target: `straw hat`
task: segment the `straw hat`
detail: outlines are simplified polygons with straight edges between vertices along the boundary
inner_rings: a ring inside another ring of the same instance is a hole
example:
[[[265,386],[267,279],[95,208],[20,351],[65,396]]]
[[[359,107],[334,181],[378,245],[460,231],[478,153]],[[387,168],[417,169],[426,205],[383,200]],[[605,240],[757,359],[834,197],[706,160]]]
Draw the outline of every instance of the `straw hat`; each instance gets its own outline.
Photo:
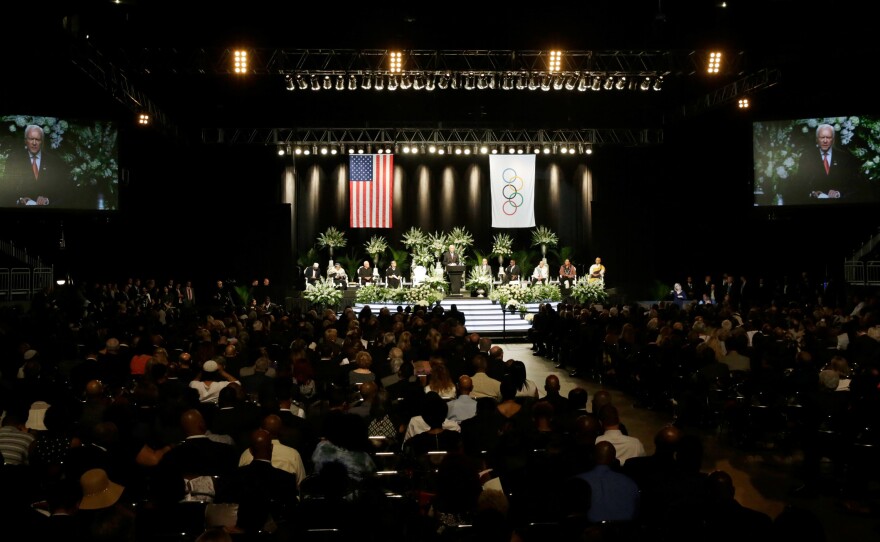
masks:
[[[80,478],[80,484],[82,489],[83,497],[80,504],[80,509],[91,510],[106,508],[115,504],[119,499],[125,487],[111,481],[104,470],[99,468],[86,471]]]

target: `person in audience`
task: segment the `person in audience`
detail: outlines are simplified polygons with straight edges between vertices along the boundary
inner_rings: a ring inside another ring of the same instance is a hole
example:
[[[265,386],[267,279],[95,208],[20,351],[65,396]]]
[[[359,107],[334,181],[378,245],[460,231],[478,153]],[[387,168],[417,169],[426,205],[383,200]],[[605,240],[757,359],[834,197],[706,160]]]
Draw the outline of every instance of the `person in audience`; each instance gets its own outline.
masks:
[[[637,518],[639,511],[640,496],[638,486],[632,479],[616,470],[618,463],[618,454],[613,444],[606,441],[597,441],[595,448],[595,457],[596,465],[592,469],[576,476],[589,483],[592,497],[588,517],[591,522],[596,523],[607,521],[632,521]]]
[[[471,418],[476,415],[477,404],[476,399],[472,396],[473,388],[473,382],[471,377],[467,375],[461,375],[458,381],[458,396],[447,403],[447,418],[459,424],[466,420]]]
[[[612,405],[605,405],[598,411],[598,416],[603,428],[603,434],[596,439],[596,443],[603,442],[609,442],[613,444],[619,461],[621,466],[625,466],[628,459],[636,457],[642,457],[646,455],[646,451],[642,443],[637,438],[625,435],[620,431],[620,421],[617,409]]]

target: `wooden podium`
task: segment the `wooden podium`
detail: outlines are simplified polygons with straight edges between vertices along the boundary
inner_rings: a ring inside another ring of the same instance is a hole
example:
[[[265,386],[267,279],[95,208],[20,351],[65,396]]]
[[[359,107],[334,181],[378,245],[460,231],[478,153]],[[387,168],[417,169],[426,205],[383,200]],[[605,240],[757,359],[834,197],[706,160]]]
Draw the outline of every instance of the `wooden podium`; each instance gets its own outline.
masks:
[[[451,264],[446,266],[446,271],[450,281],[450,296],[462,297],[461,290],[463,282],[463,277],[467,266],[461,265]]]

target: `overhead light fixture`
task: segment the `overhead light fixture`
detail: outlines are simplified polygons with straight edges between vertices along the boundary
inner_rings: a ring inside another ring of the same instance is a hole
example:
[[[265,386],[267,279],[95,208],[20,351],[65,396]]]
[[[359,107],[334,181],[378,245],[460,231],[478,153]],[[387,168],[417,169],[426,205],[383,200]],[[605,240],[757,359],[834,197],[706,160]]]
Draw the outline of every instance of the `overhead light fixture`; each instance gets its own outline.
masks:
[[[364,148],[362,147],[358,147],[357,149],[357,153],[360,154],[364,154]]]
[[[355,75],[351,74],[350,76],[349,74],[348,85],[348,89],[351,90],[356,90],[358,85],[357,84],[357,79]]]
[[[409,154],[411,149],[410,148],[409,144],[404,144],[402,151],[405,154]]]
[[[459,87],[459,79],[458,75],[454,73],[450,75],[450,86],[453,90],[457,90]]]
[[[652,87],[654,91],[660,91],[662,87],[662,83],[663,83],[662,77],[659,77],[655,79],[655,80]]]
[[[424,74],[418,74],[413,81],[412,86],[414,90],[421,90],[425,87],[426,79]]]
[[[488,146],[484,145],[483,144],[480,148],[480,153],[483,154],[487,154],[488,152]]]
[[[525,74],[521,74],[517,76],[515,87],[518,90],[522,90],[526,88],[527,88],[527,81],[526,76]]]
[[[434,146],[433,144],[428,147],[428,152],[432,154],[434,154],[437,152],[437,148],[435,144]]]
[[[640,90],[645,91],[649,90],[651,83],[651,81],[649,77],[645,77],[642,81],[639,86]]]
[[[336,90],[340,91],[345,90],[345,80],[344,76],[339,75],[341,76],[337,76],[336,83]]]
[[[607,76],[603,85],[604,90],[610,90],[612,89],[614,84],[614,80],[612,76]]]
[[[402,53],[399,51],[392,51],[389,56],[389,71],[393,74],[402,72]]]
[[[328,147],[324,146],[322,146],[320,150],[321,155],[326,155],[330,152],[329,151]]]
[[[401,79],[399,85],[401,89],[406,90],[410,89],[413,85],[413,81],[411,76],[409,75],[404,75]]]
[[[348,148],[348,152],[349,154],[353,154],[355,153],[355,149],[353,146]]]
[[[462,154],[462,150],[461,147],[457,147],[459,146],[455,147],[454,152],[456,155],[460,155]]]
[[[302,155],[303,151],[301,147],[300,146],[296,146],[294,149],[294,154],[297,155]]]
[[[305,146],[304,150],[303,148],[303,155],[307,155],[305,156],[311,155],[311,150],[308,146]]]
[[[464,89],[467,90],[473,90],[475,87],[475,77],[473,74],[469,74],[465,76],[464,77]]]
[[[293,77],[289,74],[285,74],[286,90],[291,91],[295,90],[296,86],[296,82]]]
[[[323,88],[327,90],[333,89],[333,85],[331,79],[329,75],[325,75],[323,82]]]
[[[516,152],[518,154],[522,154],[524,153],[524,149],[521,147],[517,147]]]
[[[435,81],[435,77],[434,75],[430,75],[426,77],[425,86],[425,90],[429,91],[433,91],[435,88],[436,83]]]
[[[312,90],[316,91],[320,90],[321,87],[319,78],[315,75],[311,75],[311,86]]]
[[[513,76],[509,74],[504,74],[502,81],[502,90],[512,90],[514,86]]]
[[[576,88],[578,82],[578,78],[572,75],[565,77],[564,88],[570,91]]]
[[[550,146],[546,145],[544,146],[543,147],[543,153],[546,154],[550,154],[551,150]]]
[[[398,80],[398,76],[394,75],[390,75],[392,76],[389,76],[388,83],[387,87],[389,91],[393,91],[397,89],[399,84]]]
[[[476,84],[478,89],[483,90],[489,87],[488,77],[485,74],[482,74],[478,76]]]
[[[539,83],[535,75],[531,75],[529,76],[528,85],[528,89],[533,91],[539,88]]]
[[[378,91],[380,91],[384,90],[385,83],[383,75],[378,75],[378,73],[375,77],[374,82],[374,89]]]
[[[591,155],[593,153],[592,146],[591,144],[587,146],[585,152],[587,155]]]
[[[438,80],[437,85],[441,90],[445,90],[448,88],[449,84],[450,74],[446,74],[440,75],[439,82]]]
[[[553,77],[552,85],[554,90],[562,90],[564,87],[565,79],[561,76],[557,75]],[[572,87],[573,89],[573,84]]]
[[[513,154],[516,152],[516,148],[512,146],[509,146],[508,149],[508,154]]]
[[[416,145],[412,145],[410,150],[412,154],[419,154],[420,150],[419,149]]]
[[[553,72],[557,72],[561,70],[561,64],[562,52],[557,50],[551,50],[548,65],[548,71]]]
[[[149,114],[145,112],[143,112],[138,114],[137,119],[137,124],[141,126],[145,126],[150,124],[151,120],[151,118]]]
[[[494,90],[496,89],[496,76],[493,72],[493,74],[489,74],[488,79],[488,85],[489,89]]]
[[[589,85],[587,77],[582,75],[578,80],[577,85],[577,90],[581,92],[582,92],[586,91],[589,87]]]
[[[278,146],[277,150],[277,154],[280,156],[284,156],[285,154],[285,150],[283,146]]]
[[[446,151],[442,146],[437,149],[437,153],[438,155],[442,155],[446,154]]]
[[[626,86],[626,77],[624,76],[619,76],[617,81],[615,87],[618,90],[623,90]]]
[[[707,72],[710,74],[715,74],[719,73],[722,57],[722,52],[710,52],[709,60],[707,68]]]
[[[493,147],[490,152],[494,155],[494,154],[498,154],[498,149],[494,147]]]
[[[246,50],[235,50],[233,54],[233,70],[235,74],[243,74],[247,73],[248,67],[248,54]]]
[[[550,90],[551,86],[551,77],[548,75],[544,75],[542,78],[540,87],[542,91],[546,91]]]
[[[592,80],[591,89],[594,91],[599,91],[601,88],[602,80],[601,82],[601,77],[597,76],[594,76]]]
[[[308,81],[303,76],[298,74],[296,77],[296,82],[299,88],[299,89],[304,90],[308,89],[309,85]]]
[[[750,102],[749,98],[745,97],[738,99],[738,108],[743,109],[748,109],[750,106]]]
[[[335,145],[330,148],[330,153],[331,155],[335,155],[338,153],[338,149]]]

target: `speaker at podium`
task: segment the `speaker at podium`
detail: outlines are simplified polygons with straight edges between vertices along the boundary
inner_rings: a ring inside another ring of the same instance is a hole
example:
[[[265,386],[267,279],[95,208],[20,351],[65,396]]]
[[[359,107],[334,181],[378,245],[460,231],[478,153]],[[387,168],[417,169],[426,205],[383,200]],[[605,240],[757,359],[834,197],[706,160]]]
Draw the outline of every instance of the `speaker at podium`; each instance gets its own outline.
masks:
[[[461,290],[463,283],[463,279],[466,268],[464,265],[451,264],[446,266],[446,271],[450,281],[450,296],[461,297]]]

